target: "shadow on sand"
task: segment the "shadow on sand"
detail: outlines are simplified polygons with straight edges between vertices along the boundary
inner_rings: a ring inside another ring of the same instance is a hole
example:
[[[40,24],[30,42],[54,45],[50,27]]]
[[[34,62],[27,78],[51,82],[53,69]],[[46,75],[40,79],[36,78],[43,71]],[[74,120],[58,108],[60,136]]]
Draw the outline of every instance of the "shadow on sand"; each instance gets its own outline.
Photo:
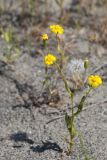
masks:
[[[10,140],[14,140],[16,142],[22,142],[30,144],[34,144],[34,141],[28,138],[27,133],[23,132],[16,132],[18,133],[14,133],[10,135]]]
[[[37,145],[36,147],[32,146],[30,149],[34,152],[38,152],[39,153],[43,152],[47,150],[53,150],[58,152],[62,152],[62,150],[57,143],[53,142],[55,143],[48,141],[44,142],[42,142],[42,145]]]

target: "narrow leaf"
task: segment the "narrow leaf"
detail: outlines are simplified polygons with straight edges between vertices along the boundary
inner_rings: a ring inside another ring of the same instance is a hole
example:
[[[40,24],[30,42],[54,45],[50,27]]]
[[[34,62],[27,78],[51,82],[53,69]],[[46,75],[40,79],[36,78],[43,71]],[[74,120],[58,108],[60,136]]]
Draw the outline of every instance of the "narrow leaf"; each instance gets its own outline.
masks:
[[[74,116],[78,115],[82,110],[83,108],[84,103],[86,99],[86,96],[83,96],[81,99],[81,100],[78,106],[78,110],[77,110],[75,114],[74,112]]]

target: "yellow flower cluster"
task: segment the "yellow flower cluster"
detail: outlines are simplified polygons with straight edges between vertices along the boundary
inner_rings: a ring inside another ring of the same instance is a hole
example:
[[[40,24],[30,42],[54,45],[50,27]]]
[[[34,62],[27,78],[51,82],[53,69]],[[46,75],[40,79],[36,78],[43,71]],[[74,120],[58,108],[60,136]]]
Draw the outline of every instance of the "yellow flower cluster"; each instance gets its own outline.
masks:
[[[49,27],[51,31],[52,32],[56,35],[57,34],[63,34],[64,30],[62,27],[63,26],[57,25],[50,25]]]
[[[100,76],[96,75],[92,75],[88,76],[88,85],[93,88],[97,88],[98,86],[102,84],[102,80]]]
[[[48,54],[44,57],[44,61],[45,65],[49,66],[55,63],[57,59],[55,56],[49,53],[50,54]]]
[[[45,41],[48,40],[48,35],[46,34],[42,34],[41,37],[41,39]]]

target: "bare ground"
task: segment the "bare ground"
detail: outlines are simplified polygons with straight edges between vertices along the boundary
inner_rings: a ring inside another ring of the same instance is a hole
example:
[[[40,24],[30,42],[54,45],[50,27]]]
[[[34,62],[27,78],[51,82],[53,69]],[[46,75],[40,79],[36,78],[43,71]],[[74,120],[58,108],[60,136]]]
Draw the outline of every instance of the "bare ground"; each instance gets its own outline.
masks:
[[[63,87],[63,84],[60,80],[58,83],[58,87],[62,98],[58,106],[52,107],[49,106],[44,99],[40,94],[42,91],[42,83],[44,79],[44,71],[42,63],[42,59],[40,55],[36,54],[37,46],[33,46],[29,51],[27,44],[21,44],[20,48],[21,52],[20,57],[11,65],[6,64],[2,61],[0,61],[0,160],[67,160],[76,160],[80,153],[80,160],[84,159],[79,147],[79,141],[77,137],[75,139],[75,144],[70,157],[61,151],[66,150],[67,144],[64,137],[68,137],[68,133],[65,124],[63,116],[67,108],[69,111],[70,102]],[[65,27],[65,41],[66,43],[70,42],[69,48],[67,48],[66,54],[71,59],[72,57],[85,59],[86,57],[89,59],[90,73],[98,74],[102,76],[103,80],[103,85],[98,88],[99,89],[93,91],[88,98],[83,112],[81,113],[76,122],[77,131],[79,131],[82,133],[85,146],[87,151],[91,157],[95,156],[99,160],[107,160],[107,51],[105,46],[101,43],[97,43],[91,44],[87,38],[87,33],[91,32],[91,28],[83,27],[79,30],[73,29],[70,27]],[[6,44],[0,39],[0,55],[2,58],[3,47],[5,48]],[[81,93],[83,91],[79,91],[75,96],[76,102],[80,99]],[[50,123],[46,123],[51,120],[51,119],[62,116],[60,118]],[[21,30],[16,28],[17,34]],[[31,55],[33,51],[35,54]],[[19,35],[20,38],[23,35]],[[74,47],[71,47],[73,43]],[[2,22],[2,24],[6,22]]]

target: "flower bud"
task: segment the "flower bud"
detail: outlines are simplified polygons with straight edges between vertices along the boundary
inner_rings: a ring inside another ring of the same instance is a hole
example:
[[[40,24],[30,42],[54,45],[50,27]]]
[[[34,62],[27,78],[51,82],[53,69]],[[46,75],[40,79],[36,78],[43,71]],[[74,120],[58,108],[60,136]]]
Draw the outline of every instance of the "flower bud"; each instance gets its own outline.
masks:
[[[84,66],[85,70],[88,69],[88,63],[89,63],[88,59],[85,59],[84,62]]]

